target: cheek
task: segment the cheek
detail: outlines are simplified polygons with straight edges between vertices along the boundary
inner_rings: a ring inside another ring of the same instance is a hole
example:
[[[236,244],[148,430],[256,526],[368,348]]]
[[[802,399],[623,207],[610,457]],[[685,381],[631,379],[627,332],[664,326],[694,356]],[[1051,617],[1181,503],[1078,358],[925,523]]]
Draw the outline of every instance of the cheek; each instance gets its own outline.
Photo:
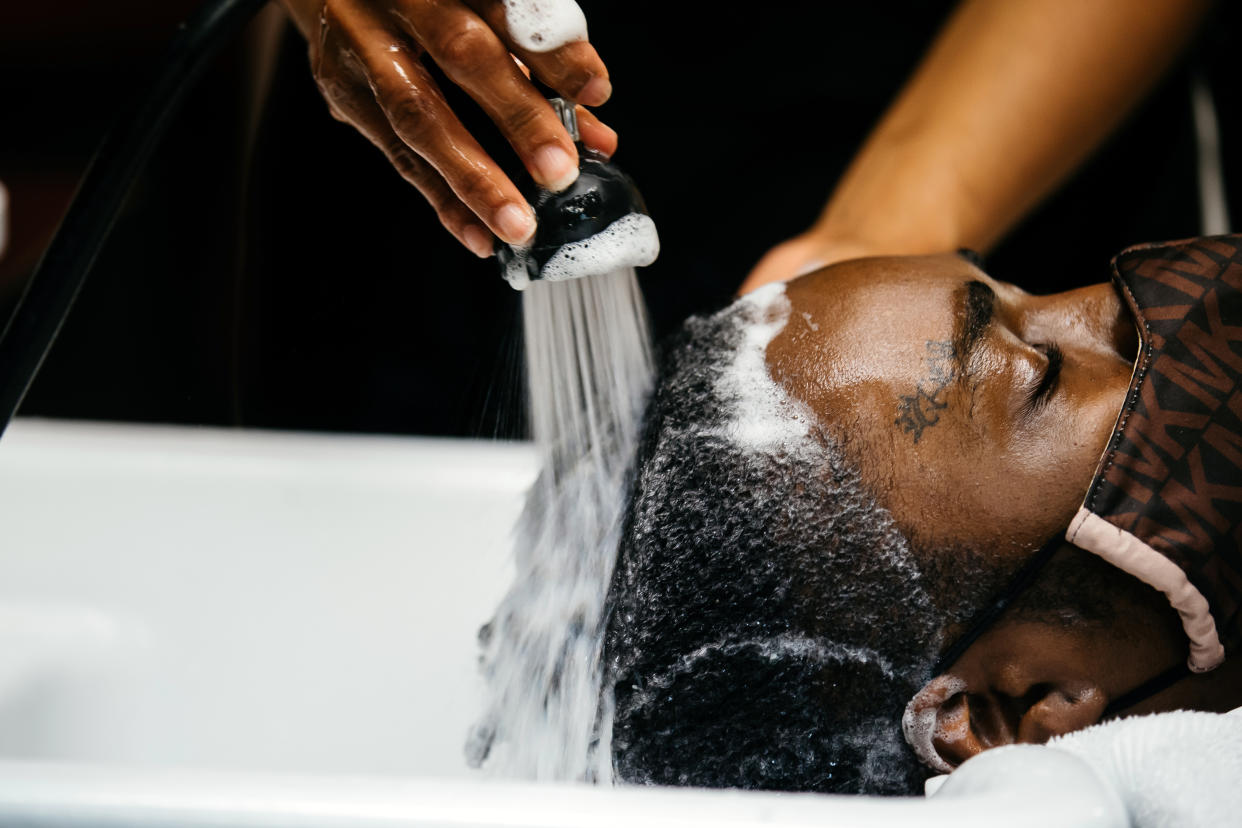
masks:
[[[1028,478],[1028,485],[1043,490],[1050,511],[1059,513],[1076,511],[1094,475],[1099,461],[1113,432],[1129,384],[1130,369],[1120,364],[1103,366],[1095,371],[1080,371],[1066,378],[1056,401],[1049,409],[1038,426],[1025,432],[1018,442],[1014,453],[1015,473]]]
[[[1057,397],[1037,419],[1018,428],[1011,425],[1012,396],[1000,382],[979,388],[977,394],[954,395],[942,413],[945,421],[926,431],[918,442],[894,424],[897,411],[889,393],[864,394],[868,409],[888,413],[878,428],[860,428],[867,449],[858,456],[865,481],[903,528],[944,543],[965,542],[989,547],[999,554],[1026,552],[1065,529],[1082,500],[1113,427],[1129,381],[1128,368],[1104,366],[1092,372],[1081,371],[1066,377]],[[859,406],[858,395],[838,404]],[[973,409],[976,418],[969,420],[963,415]],[[856,450],[861,441],[850,441]]]
[[[1125,399],[1133,369],[1118,362],[1110,361],[1094,371],[1077,373],[1066,386],[1064,400],[1065,413],[1062,426],[1055,430],[1062,445],[1060,452],[1075,468],[1089,466],[1082,481],[1083,489],[1087,486],[1112,434]]]
[[[1056,397],[1034,421],[1012,429],[997,423],[973,442],[963,441],[954,455],[963,461],[952,465],[959,472],[946,491],[944,529],[963,533],[972,540],[991,544],[997,549],[1028,549],[1064,530],[1081,504],[1115,424],[1130,379],[1129,369],[1119,363],[1065,376]],[[993,407],[981,398],[979,408],[1003,408],[998,401]]]

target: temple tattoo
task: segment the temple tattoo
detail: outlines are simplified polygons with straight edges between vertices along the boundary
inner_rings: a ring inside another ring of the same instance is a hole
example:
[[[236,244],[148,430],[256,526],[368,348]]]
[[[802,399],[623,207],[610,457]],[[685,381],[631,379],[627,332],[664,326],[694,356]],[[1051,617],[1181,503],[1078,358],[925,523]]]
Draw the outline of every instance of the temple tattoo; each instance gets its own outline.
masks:
[[[929,369],[928,377],[917,384],[915,394],[901,395],[898,406],[898,416],[895,422],[902,430],[913,435],[913,439],[916,444],[926,429],[936,425],[940,419],[940,412],[947,408],[946,390],[956,377],[956,356],[953,343],[949,341],[926,341],[926,347],[928,352],[927,361]]]

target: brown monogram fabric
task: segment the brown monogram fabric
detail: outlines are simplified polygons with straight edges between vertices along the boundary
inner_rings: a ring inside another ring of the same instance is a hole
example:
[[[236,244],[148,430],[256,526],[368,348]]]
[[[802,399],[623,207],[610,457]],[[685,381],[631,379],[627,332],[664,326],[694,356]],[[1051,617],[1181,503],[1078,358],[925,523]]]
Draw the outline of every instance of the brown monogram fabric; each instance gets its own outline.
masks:
[[[1140,325],[1142,345],[1125,407],[1085,502],[1085,508],[1134,535],[1181,567],[1208,601],[1226,652],[1234,654],[1242,643],[1242,341],[1242,234],[1132,247],[1116,257],[1112,265]]]

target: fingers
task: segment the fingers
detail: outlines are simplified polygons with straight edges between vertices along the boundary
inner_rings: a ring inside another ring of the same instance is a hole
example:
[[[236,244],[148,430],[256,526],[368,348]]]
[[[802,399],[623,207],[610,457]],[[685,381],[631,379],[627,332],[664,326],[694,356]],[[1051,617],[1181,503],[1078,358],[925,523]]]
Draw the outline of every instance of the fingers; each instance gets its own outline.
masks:
[[[395,136],[435,170],[455,195],[498,236],[508,243],[522,243],[532,237],[535,227],[533,213],[517,189],[453,114],[429,73],[402,39],[387,30],[387,23],[373,12],[371,5],[355,0],[337,0],[326,7],[328,34],[342,42],[325,47],[325,55],[340,51],[358,65],[359,71]],[[354,108],[361,111],[367,108],[359,103]]]
[[[350,124],[382,151],[392,166],[425,197],[435,210],[442,224],[465,246],[481,258],[492,254],[492,235],[478,217],[454,192],[433,166],[413,151],[394,131],[387,116],[377,103],[360,61],[350,52],[340,48],[328,38],[312,51],[316,80],[334,118]]]
[[[829,263],[828,259],[835,259],[816,238],[807,235],[803,235],[782,243],[768,251],[755,266],[738,290],[738,295],[743,295],[772,282],[786,281],[817,269]]]
[[[434,208],[442,225],[479,258],[489,258],[493,252],[493,236],[477,217],[453,192],[441,176],[425,161],[416,155],[390,130],[390,137],[386,144],[379,146],[390,162],[407,181],[415,186]]]
[[[822,230],[813,229],[775,246],[762,257],[739,288],[738,294],[743,295],[771,282],[788,281],[832,264],[850,259],[883,254],[888,251],[876,248],[864,243],[825,235]]]
[[[581,141],[588,147],[602,153],[609,158],[615,153],[618,141],[617,133],[601,121],[592,113],[583,106],[577,105],[576,111]],[[517,57],[513,56],[514,61],[525,77],[530,78],[530,69]]]
[[[375,102],[362,99],[349,115],[348,120],[384,153],[390,163],[406,181],[415,186],[435,210],[442,225],[466,247],[481,258],[488,258],[493,252],[492,235],[473,212],[456,195],[443,178],[429,163],[412,151],[392,129],[386,116]]]
[[[440,0],[400,0],[399,7],[410,34],[452,81],[464,90],[483,108],[509,141],[536,182],[547,189],[559,191],[571,185],[578,175],[578,158],[572,140],[551,107],[513,60],[507,47],[488,24],[463,3]]]
[[[767,252],[756,265],[738,289],[738,295],[744,295],[769,283],[789,280],[802,265],[802,257],[799,251],[792,249],[787,245],[782,245]]]
[[[612,90],[607,69],[593,46],[587,41],[572,42],[548,51],[533,52],[522,47],[509,33],[503,0],[465,0],[484,19],[493,31],[499,34],[506,47],[531,68],[539,79],[564,97],[587,106],[600,106],[608,100]]]
[[[323,4],[315,34],[309,38],[315,77],[335,117],[353,124],[384,152],[393,166],[429,200],[448,229],[479,256],[491,253],[489,230],[508,244],[526,243],[536,230],[533,212],[518,190],[455,116],[420,57],[421,49],[482,107],[503,132],[536,182],[545,189],[562,190],[578,177],[576,147],[554,111],[533,84],[519,61],[525,61],[538,77],[563,96],[586,104],[604,103],[611,91],[606,68],[589,42],[573,42],[545,52],[530,52],[513,42],[505,23],[503,0],[283,0],[291,6]],[[609,156],[616,150],[617,134],[584,109],[577,108],[582,143]]]
[[[616,132],[598,119],[593,113],[579,105],[576,110],[581,141],[585,145],[610,157],[615,153],[618,145],[618,136]]]

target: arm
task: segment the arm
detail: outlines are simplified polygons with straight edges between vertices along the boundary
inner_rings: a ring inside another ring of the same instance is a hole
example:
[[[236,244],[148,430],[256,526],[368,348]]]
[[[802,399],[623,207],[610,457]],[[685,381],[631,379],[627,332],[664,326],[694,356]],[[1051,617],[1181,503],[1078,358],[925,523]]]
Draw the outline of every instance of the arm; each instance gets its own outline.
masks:
[[[1182,51],[1211,0],[967,0],[956,10],[922,62],[839,181],[823,213],[811,229],[767,253],[743,285],[742,292],[833,261],[865,255],[931,253],[969,247],[985,252],[1097,148]]]

